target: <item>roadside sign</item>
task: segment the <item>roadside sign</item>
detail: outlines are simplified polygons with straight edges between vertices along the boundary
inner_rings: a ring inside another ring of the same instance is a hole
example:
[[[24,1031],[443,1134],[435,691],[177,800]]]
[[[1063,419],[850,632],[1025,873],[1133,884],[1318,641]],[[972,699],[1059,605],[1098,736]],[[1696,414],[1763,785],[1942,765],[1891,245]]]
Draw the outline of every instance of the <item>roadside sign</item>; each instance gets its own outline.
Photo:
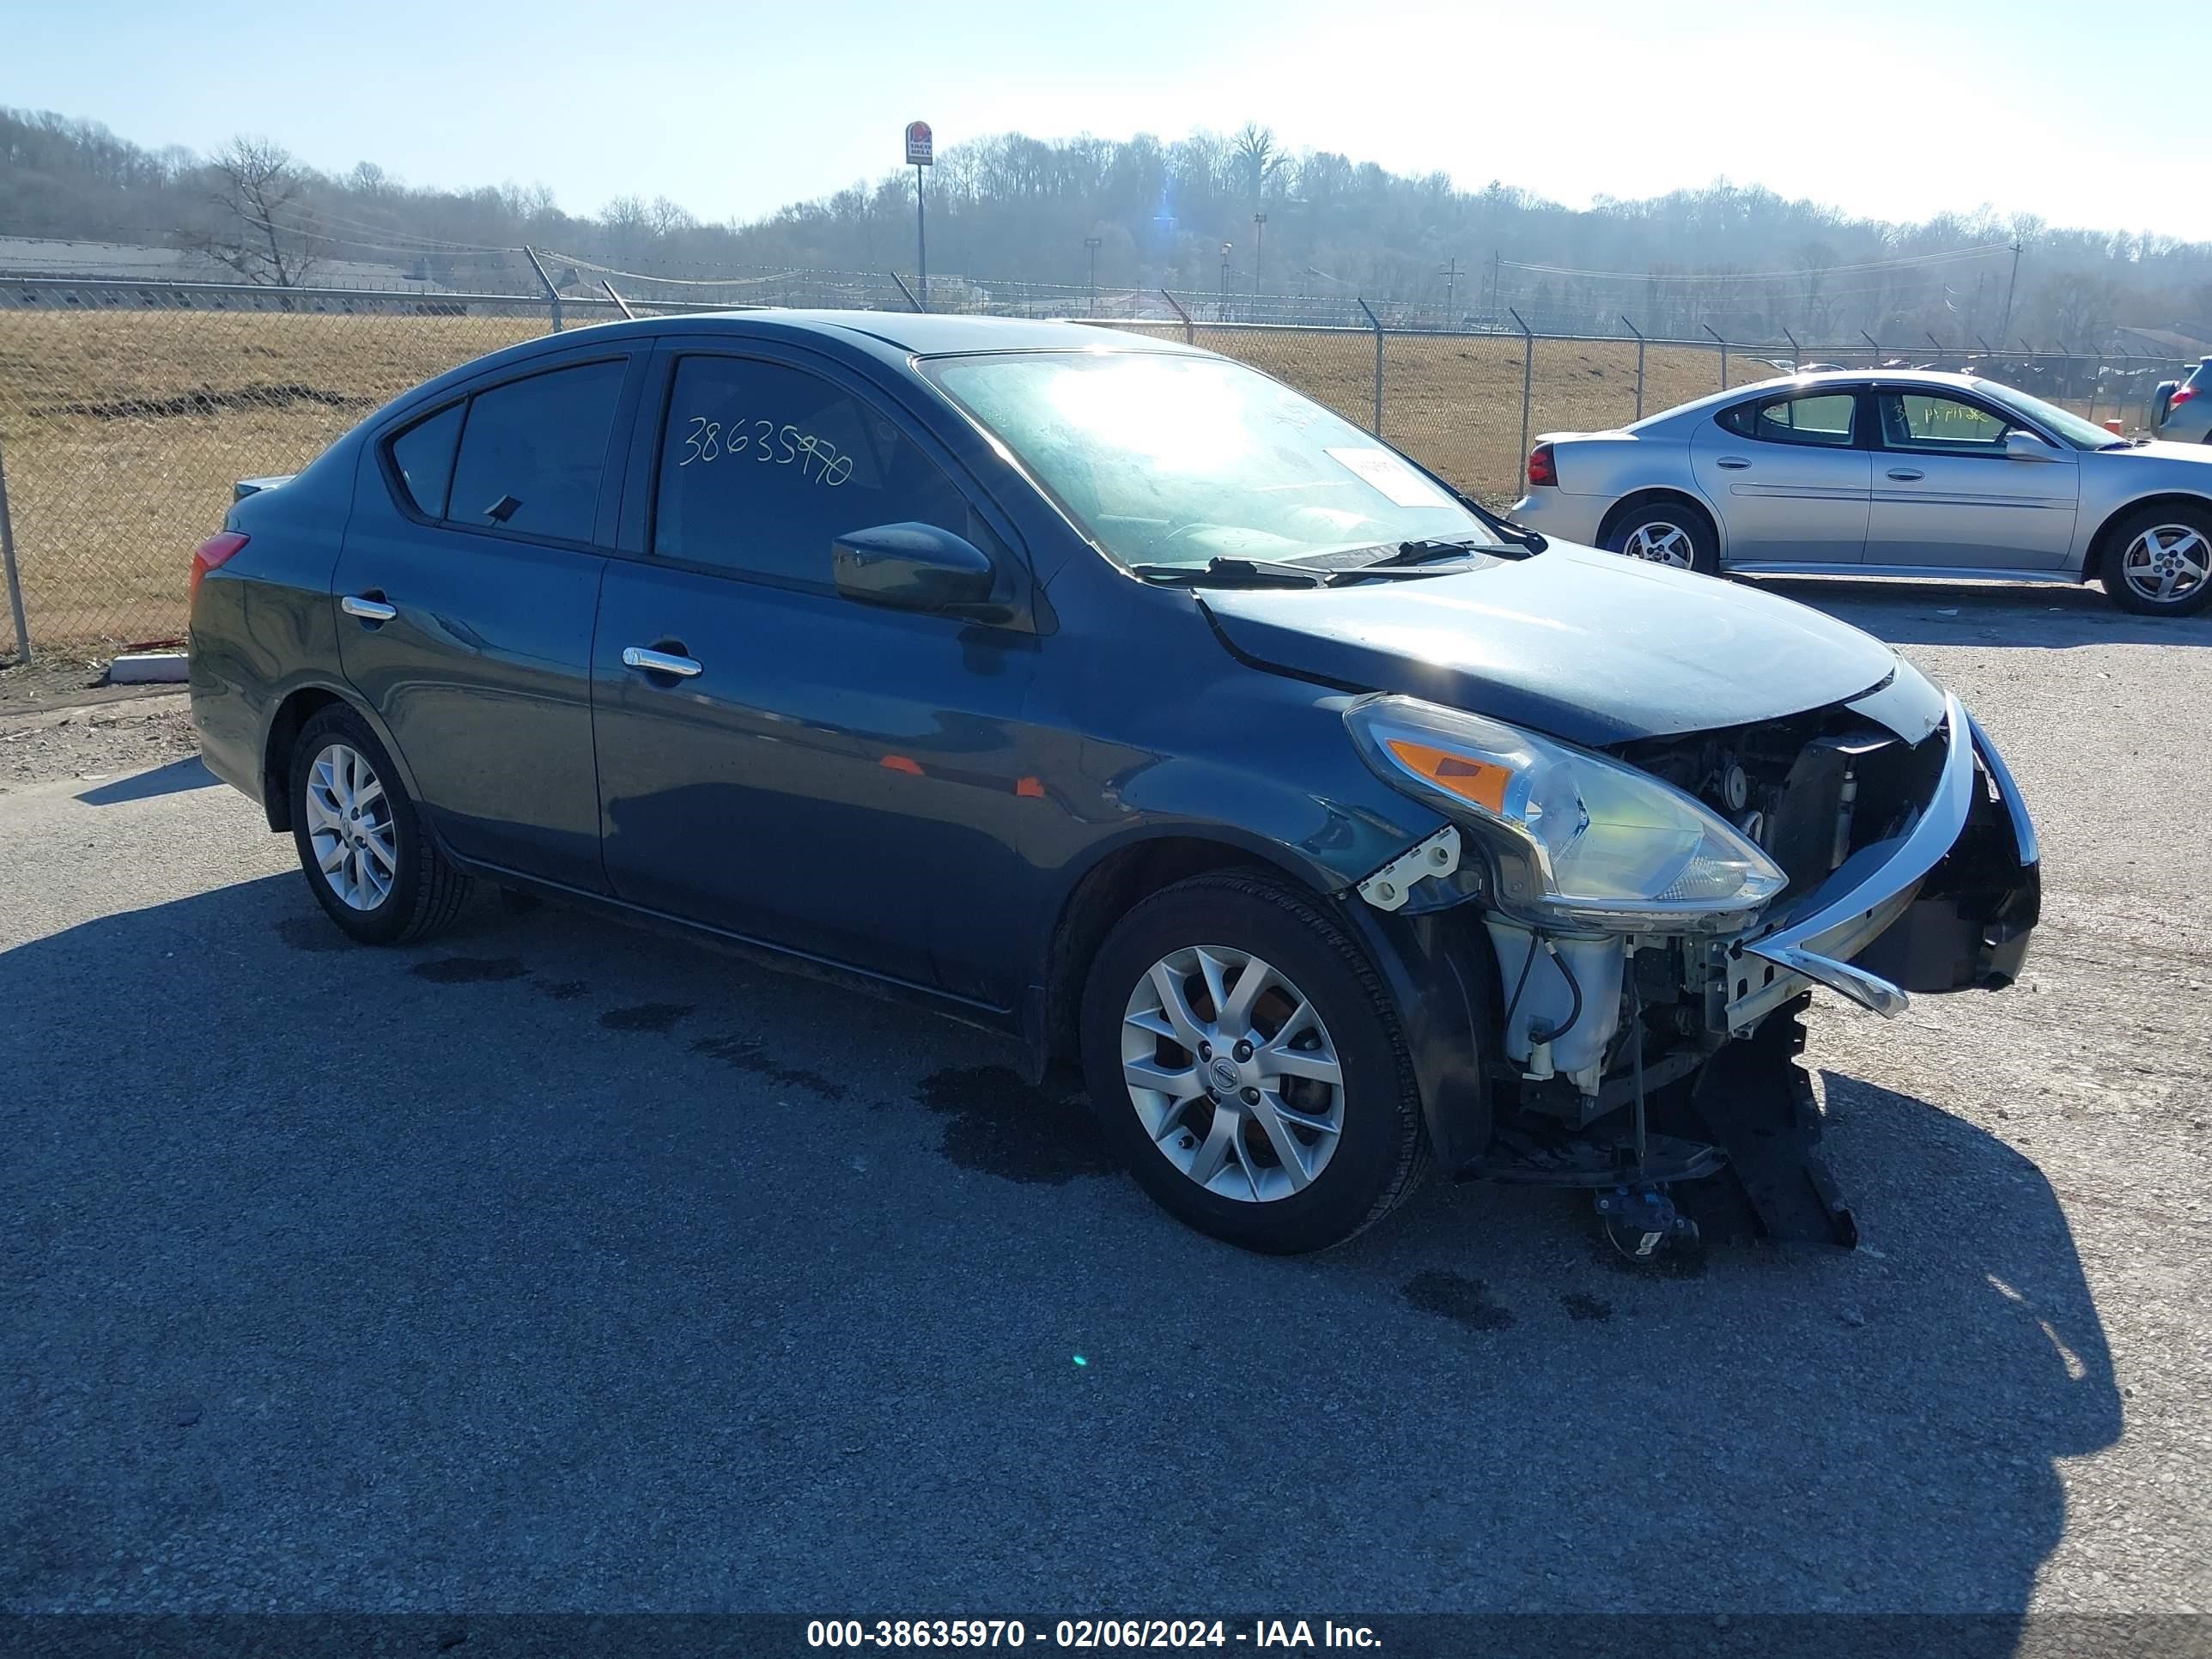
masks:
[[[908,166],[926,167],[933,164],[932,129],[927,122],[915,121],[908,124],[905,130],[906,160]]]

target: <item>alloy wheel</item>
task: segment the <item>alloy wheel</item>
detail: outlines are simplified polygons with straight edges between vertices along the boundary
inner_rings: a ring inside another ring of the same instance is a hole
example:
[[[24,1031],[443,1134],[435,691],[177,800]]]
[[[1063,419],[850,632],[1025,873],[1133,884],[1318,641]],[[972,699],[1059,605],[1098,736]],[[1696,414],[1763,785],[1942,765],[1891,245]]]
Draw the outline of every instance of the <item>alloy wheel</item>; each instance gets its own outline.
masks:
[[[375,910],[387,900],[396,880],[398,849],[390,799],[370,763],[357,750],[343,743],[331,743],[315,756],[306,787],[305,799],[309,839],[319,872],[337,898],[349,908],[364,912]]]
[[[1683,527],[1661,520],[1639,525],[1626,538],[1621,550],[1625,556],[1685,569],[1694,568],[1695,548],[1692,538]]]
[[[2186,525],[2168,524],[2146,529],[2130,542],[2121,560],[2122,574],[2132,590],[2144,599],[2160,605],[2178,604],[2199,590],[2212,573],[2212,548],[2203,532]]]
[[[1123,1079],[1133,1106],[1156,1149],[1189,1179],[1221,1197],[1250,1202],[1273,1202],[1306,1189],[1324,1170],[1341,1139],[1344,1117],[1342,1070],[1334,1042],[1313,1005],[1279,969],[1249,952],[1218,945],[1179,949],[1157,962],[1131,992],[1123,1014],[1121,1051]]]

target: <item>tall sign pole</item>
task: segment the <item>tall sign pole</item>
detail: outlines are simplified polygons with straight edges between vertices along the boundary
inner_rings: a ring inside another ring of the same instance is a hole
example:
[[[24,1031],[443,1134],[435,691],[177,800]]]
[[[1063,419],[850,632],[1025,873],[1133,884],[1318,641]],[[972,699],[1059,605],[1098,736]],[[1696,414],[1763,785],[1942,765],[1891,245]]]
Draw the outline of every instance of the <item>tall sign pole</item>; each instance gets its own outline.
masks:
[[[918,272],[921,307],[926,311],[928,302],[923,170],[933,164],[933,137],[929,124],[919,120],[909,123],[905,130],[906,161],[915,168],[916,182]]]

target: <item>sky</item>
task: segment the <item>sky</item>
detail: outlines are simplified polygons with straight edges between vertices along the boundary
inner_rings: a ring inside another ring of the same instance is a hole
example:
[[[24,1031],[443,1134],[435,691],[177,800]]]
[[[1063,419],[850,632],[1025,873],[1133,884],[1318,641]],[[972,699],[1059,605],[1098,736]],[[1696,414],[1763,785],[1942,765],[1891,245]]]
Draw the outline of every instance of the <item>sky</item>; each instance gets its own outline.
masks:
[[[268,137],[329,172],[369,159],[411,185],[546,184],[568,211],[594,213],[616,195],[668,196],[707,222],[753,218],[897,166],[908,120],[931,121],[939,146],[1009,130],[1054,137],[1271,125],[1289,148],[1332,149],[1406,173],[1442,170],[1468,189],[1498,179],[1575,206],[1731,179],[1891,220],[1986,205],[2066,225],[2212,239],[2205,65],[2212,61],[2212,9],[2196,0],[2100,6],[2089,0],[1574,1],[1572,4],[1291,0],[1114,0],[1109,3],[748,0],[653,6],[640,26],[605,0],[382,0],[374,8],[112,0],[100,8],[16,8],[0,58],[0,103],[94,118],[137,143],[210,149],[240,131]]]

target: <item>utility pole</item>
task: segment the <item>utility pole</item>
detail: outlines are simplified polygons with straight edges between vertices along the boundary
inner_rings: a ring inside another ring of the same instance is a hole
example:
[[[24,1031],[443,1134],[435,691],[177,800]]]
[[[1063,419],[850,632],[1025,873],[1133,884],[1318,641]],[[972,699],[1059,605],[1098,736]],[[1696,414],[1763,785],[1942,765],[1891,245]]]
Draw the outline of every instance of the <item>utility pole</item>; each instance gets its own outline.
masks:
[[[1261,281],[1264,246],[1264,228],[1267,217],[1264,211],[1255,211],[1252,216],[1255,232],[1255,260],[1253,280],[1253,292],[1255,301],[1259,294]]]
[[[1454,256],[1440,273],[1447,276],[1447,295],[1444,317],[1444,325],[1448,330],[1453,325],[1454,294],[1455,287],[1457,257]]]
[[[2001,338],[2008,332],[2013,311],[2014,301],[2023,241],[2017,236],[2011,248],[2013,260],[2003,307],[2002,319],[1997,331]]]
[[[1090,313],[1096,316],[1097,295],[1097,291],[1096,263],[1097,252],[1102,244],[1102,239],[1095,235],[1085,238],[1084,245],[1088,257],[1088,278]]]
[[[1222,258],[1219,295],[1218,311],[1220,320],[1226,322],[1229,319],[1228,298],[1231,263],[1230,258],[1233,244],[1224,240],[1222,245]]]
[[[1491,296],[1488,314],[1493,319],[1502,304],[1502,252],[1494,251],[1492,260]]]

